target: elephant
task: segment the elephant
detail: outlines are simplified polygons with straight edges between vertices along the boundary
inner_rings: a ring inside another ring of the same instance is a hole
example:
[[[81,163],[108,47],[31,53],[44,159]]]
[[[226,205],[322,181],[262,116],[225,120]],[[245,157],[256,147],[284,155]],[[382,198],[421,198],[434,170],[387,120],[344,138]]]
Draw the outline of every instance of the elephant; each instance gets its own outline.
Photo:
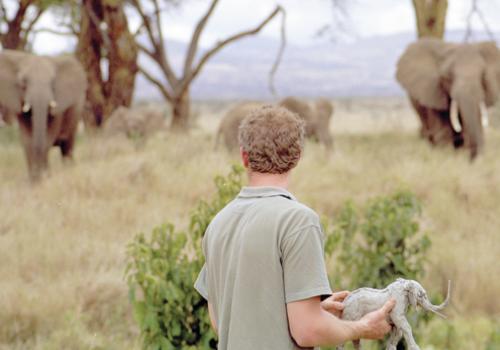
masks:
[[[487,107],[493,106],[499,97],[500,79],[500,52],[494,42],[464,43],[449,43],[433,38],[422,38],[408,46],[398,61],[397,66],[396,78],[408,94],[411,102],[421,121],[421,136],[434,145],[453,144],[455,148],[465,147],[469,150],[471,161],[484,149],[484,127],[488,125]]]
[[[130,138],[139,138],[143,139],[162,129],[166,128],[165,122],[166,120],[164,110],[148,106],[144,106],[131,108],[121,106],[116,109],[106,121],[104,128],[105,135],[124,134]]]
[[[448,289],[446,298],[442,304],[438,305],[434,305],[429,301],[426,291],[418,281],[399,278],[384,289],[361,288],[351,292],[343,302],[343,309],[341,318],[344,320],[355,321],[360,319],[365,315],[382,307],[391,298],[395,299],[396,303],[389,315],[390,321],[394,326],[391,331],[387,345],[386,350],[395,350],[400,339],[404,336],[408,350],[420,350],[413,337],[411,327],[406,318],[405,314],[410,306],[415,308],[420,305],[424,310],[433,312],[442,317],[445,318],[439,311],[446,307],[450,301],[451,281],[448,281]],[[361,349],[361,345],[358,339],[354,344],[355,349]],[[339,345],[336,350],[343,350],[345,346]]]
[[[0,54],[0,107],[6,115],[16,116],[28,166],[29,177],[32,182],[37,182],[48,168],[48,152],[52,146],[58,146],[64,159],[71,159],[79,119],[84,105],[87,86],[86,76],[83,67],[75,58],[68,56],[51,57],[10,50],[3,50]]]
[[[297,114],[305,121],[306,137],[310,138],[317,141],[325,146],[327,150],[331,150],[333,143],[333,139],[330,132],[330,120],[334,110],[332,103],[328,100],[324,98],[318,98],[312,107],[306,102],[294,97],[288,97],[276,103]],[[216,136],[216,148],[219,146],[221,137],[224,141],[225,145],[228,150],[232,150],[238,147],[238,128],[243,119],[254,109],[263,106],[265,103],[254,101],[247,101],[238,104],[229,110],[224,116],[219,126]]]

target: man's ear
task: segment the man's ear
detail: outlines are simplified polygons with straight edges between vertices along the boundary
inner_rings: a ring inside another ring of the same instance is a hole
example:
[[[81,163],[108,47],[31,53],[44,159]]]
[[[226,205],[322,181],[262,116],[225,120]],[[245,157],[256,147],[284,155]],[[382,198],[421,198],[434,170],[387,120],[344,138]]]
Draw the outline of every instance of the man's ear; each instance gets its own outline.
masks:
[[[248,152],[244,151],[242,147],[240,145],[240,154],[244,168],[248,168],[249,165]]]

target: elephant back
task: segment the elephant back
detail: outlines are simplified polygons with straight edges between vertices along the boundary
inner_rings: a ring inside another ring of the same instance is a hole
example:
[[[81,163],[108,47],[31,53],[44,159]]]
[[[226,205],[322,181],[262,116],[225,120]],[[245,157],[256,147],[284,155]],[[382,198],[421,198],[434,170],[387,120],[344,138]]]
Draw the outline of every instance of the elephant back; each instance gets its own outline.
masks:
[[[261,107],[263,104],[259,102],[252,102],[248,101],[246,102],[242,102],[236,105],[229,110],[223,117],[219,125],[219,128],[217,134],[216,147],[219,143],[221,137],[227,149],[232,150],[238,147],[238,133],[239,127],[244,118],[248,115],[255,109]]]

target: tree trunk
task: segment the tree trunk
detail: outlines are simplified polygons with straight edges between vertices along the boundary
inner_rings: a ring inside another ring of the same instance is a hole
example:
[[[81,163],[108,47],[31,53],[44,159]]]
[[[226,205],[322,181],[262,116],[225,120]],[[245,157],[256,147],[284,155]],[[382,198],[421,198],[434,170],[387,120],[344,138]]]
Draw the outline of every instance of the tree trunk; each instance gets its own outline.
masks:
[[[23,50],[26,43],[24,39],[21,34],[22,30],[22,25],[26,15],[27,10],[31,2],[25,0],[19,1],[19,6],[14,18],[7,23],[7,32],[1,36],[1,44],[4,49]]]
[[[123,11],[123,2],[99,0],[84,0],[81,9],[81,19],[79,39],[77,49],[77,56],[87,72],[88,85],[87,98],[87,106],[84,119],[86,126],[91,128],[100,127],[114,110],[120,106],[130,106],[132,100],[136,74],[138,69],[137,64],[137,58],[138,50],[133,37],[129,31],[126,17]],[[102,29],[102,23],[106,24],[106,29]],[[102,69],[107,67],[107,72]]]
[[[190,124],[190,101],[189,92],[187,89],[182,96],[175,96],[172,103],[172,115],[171,130],[177,132],[182,132],[184,133],[188,131]]]
[[[413,3],[415,11],[417,28],[419,38],[426,37],[434,37],[442,39],[444,36],[446,16],[448,4],[448,0],[413,0]]]
[[[108,117],[118,106],[124,106],[129,107],[132,102],[135,83],[135,79],[138,68],[137,64],[138,50],[135,40],[129,30],[127,19],[124,13],[122,4],[108,0],[105,3],[104,10],[104,20],[110,30],[108,30],[111,47],[108,52],[109,70],[109,77],[105,88],[107,99],[105,114]]]

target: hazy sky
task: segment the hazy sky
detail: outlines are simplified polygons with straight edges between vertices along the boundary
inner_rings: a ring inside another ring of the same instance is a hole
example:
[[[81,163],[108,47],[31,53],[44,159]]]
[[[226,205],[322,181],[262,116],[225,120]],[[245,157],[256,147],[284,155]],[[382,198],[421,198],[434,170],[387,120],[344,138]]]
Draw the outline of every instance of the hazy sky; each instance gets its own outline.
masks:
[[[314,40],[326,40],[326,38],[320,39],[314,39],[315,32],[326,24],[331,24],[334,17],[330,0],[284,0],[276,2],[268,0],[221,0],[203,35],[203,44],[209,44],[238,30],[252,27],[269,14],[278,2],[287,10],[287,31],[290,42],[295,43],[304,43]],[[414,12],[410,0],[345,0],[348,17],[343,23],[347,30],[353,38],[415,30]],[[169,24],[167,37],[183,41],[187,41],[192,33],[192,29],[197,20],[207,8],[208,4],[207,0],[186,0],[186,6],[176,9],[170,10],[165,19]],[[455,29],[466,28],[466,17],[471,5],[471,0],[449,0],[449,9],[447,19],[447,29]],[[490,27],[495,31],[500,30],[500,0],[478,0]],[[265,36],[277,37],[279,33],[279,21],[274,20],[272,24],[261,33]],[[474,23],[476,29],[483,29],[476,17]]]
[[[315,33],[326,24],[332,24],[334,19],[330,0],[283,0],[276,2],[271,0],[220,0],[201,40],[202,45],[207,46],[238,31],[253,27],[272,11],[277,2],[281,4],[287,9],[287,31],[288,41],[294,44],[305,44],[314,41],[327,41],[328,37],[316,38]],[[345,37],[348,33],[348,40],[355,40],[360,37],[389,34],[405,31],[415,31],[414,13],[410,0],[344,0],[347,4],[348,18],[341,22],[347,30],[340,32],[340,37]],[[209,4],[209,0],[183,0],[183,6],[168,10],[164,16],[165,35],[167,39],[186,41],[190,38],[194,25],[206,10]],[[466,17],[471,5],[471,0],[449,0],[449,9],[447,19],[447,29],[464,29],[466,24]],[[68,39],[40,33],[34,50],[43,53],[60,51],[68,47]],[[500,31],[500,0],[478,0],[492,31]],[[280,20],[274,19],[270,26],[261,31],[261,35],[268,37],[278,37]],[[53,27],[54,21],[50,15],[42,18],[42,27]],[[137,25],[137,18],[131,13],[129,17],[132,27]],[[478,30],[484,29],[476,17],[473,26]]]

